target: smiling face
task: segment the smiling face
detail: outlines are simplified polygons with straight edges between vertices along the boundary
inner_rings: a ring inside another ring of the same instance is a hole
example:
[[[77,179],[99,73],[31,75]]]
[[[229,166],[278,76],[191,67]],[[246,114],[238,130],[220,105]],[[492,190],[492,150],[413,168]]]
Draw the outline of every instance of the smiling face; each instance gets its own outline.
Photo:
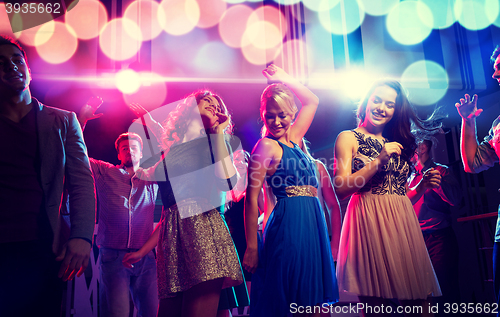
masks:
[[[28,89],[31,79],[29,68],[23,54],[15,45],[5,44],[0,46],[0,92],[5,93],[18,93]]]
[[[396,104],[397,92],[392,88],[388,86],[384,85],[375,88],[373,92],[370,96],[367,103],[365,113],[364,124],[369,124],[375,127],[384,127],[392,118],[395,112]]]
[[[289,129],[294,118],[294,114],[279,106],[278,103],[273,100],[268,100],[266,107],[262,114],[264,123],[267,129],[268,133],[272,135],[274,138],[279,139],[285,135]]]
[[[194,111],[198,111],[201,116],[203,123],[206,128],[210,128],[214,126],[217,122],[219,118],[217,115],[223,113],[222,108],[218,101],[215,97],[210,95],[206,95],[199,101],[197,107]]]

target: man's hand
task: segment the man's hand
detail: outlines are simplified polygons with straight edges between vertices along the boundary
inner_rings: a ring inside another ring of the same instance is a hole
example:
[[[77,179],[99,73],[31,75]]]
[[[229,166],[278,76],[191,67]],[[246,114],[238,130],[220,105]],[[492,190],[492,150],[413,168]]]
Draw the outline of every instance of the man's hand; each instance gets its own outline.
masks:
[[[98,97],[91,97],[88,101],[80,110],[78,114],[78,119],[83,128],[83,125],[89,120],[97,119],[103,115],[103,113],[96,114],[95,112],[96,112],[103,102],[102,98]]]
[[[73,238],[63,245],[62,249],[59,254],[56,258],[56,261],[62,261],[58,276],[60,278],[64,281],[72,280],[75,275],[80,276],[84,273],[89,263],[90,254],[91,246],[89,242],[83,239],[79,238]]]
[[[477,109],[477,99],[478,99],[477,95],[473,95],[472,100],[469,95],[465,94],[464,98],[460,98],[460,103],[456,103],[455,105],[459,114],[463,119],[468,120],[478,117],[483,110],[481,109]]]

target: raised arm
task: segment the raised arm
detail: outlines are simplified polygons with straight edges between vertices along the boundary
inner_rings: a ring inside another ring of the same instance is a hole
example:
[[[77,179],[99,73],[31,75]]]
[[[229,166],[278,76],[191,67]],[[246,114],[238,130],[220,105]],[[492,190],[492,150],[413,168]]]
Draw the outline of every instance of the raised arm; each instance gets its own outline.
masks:
[[[474,160],[478,146],[478,142],[476,132],[476,117],[480,115],[483,109],[477,109],[477,95],[474,95],[472,100],[468,94],[465,94],[464,98],[460,99],[460,103],[456,103],[455,105],[459,114],[462,118],[460,151],[465,172],[470,173],[475,173],[473,166]]]
[[[247,247],[243,261],[243,267],[249,272],[254,273],[258,264],[258,242],[257,237],[259,209],[258,208],[258,199],[268,169],[274,156],[274,152],[273,141],[269,139],[261,139],[255,147],[251,155],[248,172],[248,185],[246,191],[244,214],[245,230],[245,234],[247,243]]]
[[[319,98],[299,81],[287,73],[282,69],[272,64],[263,71],[264,76],[270,80],[276,81],[280,81],[290,88],[302,104],[302,107],[297,115],[296,119],[291,128],[291,140],[296,143],[299,144],[311,125],[319,103]]]
[[[162,142],[162,138],[164,130],[163,126],[159,122],[155,121],[149,112],[138,103],[131,103],[127,105],[131,111],[139,118],[140,118],[143,124],[144,125],[149,128],[154,135],[160,145]]]
[[[316,161],[319,173],[321,184],[322,195],[326,205],[329,210],[330,215],[331,229],[331,247],[332,255],[335,262],[337,258],[339,244],[340,240],[341,224],[341,212],[340,205],[335,192],[330,176],[323,163]]]
[[[97,113],[95,113],[101,105],[102,105],[103,101],[100,97],[91,97],[87,102],[80,110],[77,117],[81,127],[82,131],[85,129],[86,123],[90,120],[96,119],[102,116],[104,114],[102,113],[95,114]]]

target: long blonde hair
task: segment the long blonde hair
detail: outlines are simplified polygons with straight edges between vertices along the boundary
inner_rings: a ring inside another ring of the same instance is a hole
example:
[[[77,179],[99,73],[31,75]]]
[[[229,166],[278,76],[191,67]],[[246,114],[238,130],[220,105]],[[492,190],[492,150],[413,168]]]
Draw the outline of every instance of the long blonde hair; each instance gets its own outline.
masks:
[[[267,104],[270,102],[274,102],[282,109],[293,114],[293,119],[295,119],[295,116],[298,111],[298,107],[295,103],[294,96],[293,92],[285,85],[281,83],[273,84],[266,87],[261,95],[260,110],[261,121],[265,122],[263,114],[266,109]],[[267,129],[264,124],[261,130],[261,137],[265,137],[267,133]]]

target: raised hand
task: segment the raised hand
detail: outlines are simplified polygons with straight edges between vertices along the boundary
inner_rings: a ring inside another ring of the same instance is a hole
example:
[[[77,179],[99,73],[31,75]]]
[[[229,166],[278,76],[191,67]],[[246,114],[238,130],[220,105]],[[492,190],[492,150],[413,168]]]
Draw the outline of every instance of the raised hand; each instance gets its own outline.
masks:
[[[463,119],[468,120],[478,117],[483,110],[481,109],[477,109],[477,102],[478,96],[476,95],[473,96],[471,100],[469,94],[465,94],[464,98],[460,98],[460,103],[456,103],[455,105],[459,114]]]
[[[294,78],[288,74],[281,68],[273,64],[270,64],[266,69],[262,71],[263,75],[268,79],[272,81],[286,82],[292,80],[294,80]]]
[[[143,116],[149,112],[143,107],[140,104],[136,103],[131,103],[129,104],[128,105],[129,109],[139,118]]]
[[[97,119],[103,115],[103,113],[99,113],[97,114],[95,113],[102,104],[103,102],[102,98],[93,96],[87,102],[80,110],[78,114],[78,119],[83,126],[88,120],[90,120]]]
[[[216,122],[212,129],[213,132],[218,134],[222,134],[226,128],[229,124],[229,117],[226,115],[222,113],[217,113],[218,120]]]
[[[400,156],[402,152],[403,147],[400,143],[396,142],[387,142],[389,143],[385,143],[377,159],[379,159],[380,164],[379,169],[381,169],[390,159],[392,155]]]

